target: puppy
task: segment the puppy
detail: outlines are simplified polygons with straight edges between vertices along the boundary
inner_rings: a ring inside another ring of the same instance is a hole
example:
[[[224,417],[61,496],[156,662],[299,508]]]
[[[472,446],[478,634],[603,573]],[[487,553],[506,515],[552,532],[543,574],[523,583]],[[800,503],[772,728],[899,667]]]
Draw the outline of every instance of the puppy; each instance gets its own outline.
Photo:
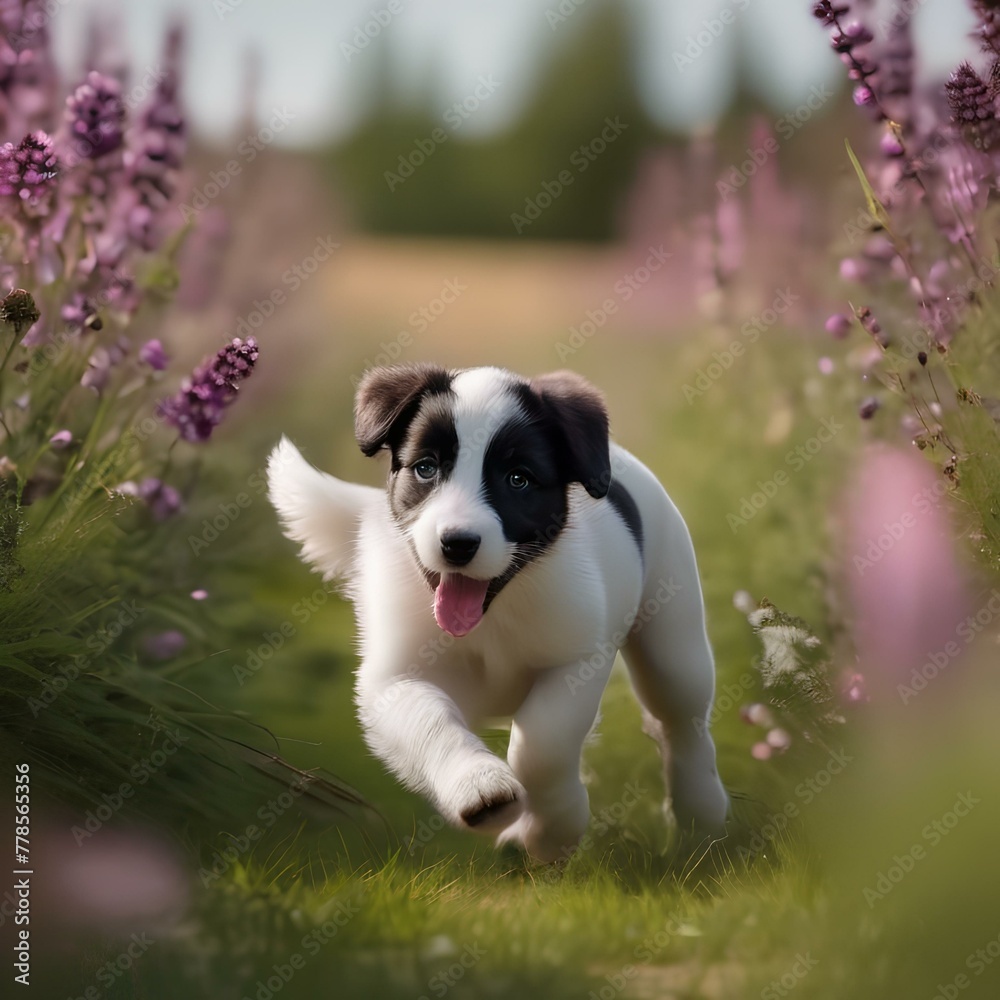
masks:
[[[682,517],[652,473],[624,449],[609,443],[608,418],[602,395],[581,376],[564,371],[529,379],[492,367],[455,370],[422,364],[375,368],[364,374],[356,395],[355,434],[363,454],[389,453],[388,485],[385,490],[341,481],[310,466],[285,437],[269,458],[269,494],[288,536],[326,580],[338,580],[355,606],[361,653],[355,698],[367,745],[406,786],[427,796],[450,823],[517,843],[541,861],[565,857],[576,847],[589,821],[588,795],[580,776],[580,757],[619,648],[644,713],[644,728],[660,745],[670,794],[665,804],[681,827],[712,836],[723,832],[728,806],[707,721],[713,700],[714,672],[694,551]],[[476,734],[477,727],[498,716],[513,720],[506,762],[490,751]]]

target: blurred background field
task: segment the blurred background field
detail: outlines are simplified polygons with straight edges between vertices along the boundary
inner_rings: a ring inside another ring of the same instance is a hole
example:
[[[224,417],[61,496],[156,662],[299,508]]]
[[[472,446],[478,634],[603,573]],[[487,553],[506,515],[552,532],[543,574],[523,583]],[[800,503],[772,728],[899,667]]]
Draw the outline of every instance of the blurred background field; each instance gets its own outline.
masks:
[[[87,837],[71,835],[119,784],[112,771],[48,759],[19,698],[4,701],[3,767],[28,753],[38,776],[35,989],[44,997],[691,997],[994,997],[1000,977],[1000,909],[996,904],[997,627],[992,615],[913,702],[898,698],[893,652],[955,634],[921,628],[936,612],[950,615],[945,564],[914,557],[866,607],[880,626],[881,664],[858,638],[856,505],[892,522],[904,513],[854,488],[873,442],[911,447],[905,395],[870,359],[886,352],[857,321],[846,339],[824,328],[830,312],[862,307],[871,293],[841,259],[878,268],[855,243],[866,198],[843,143],[872,156],[879,139],[857,107],[810,3],[493,3],[255,4],[222,1],[133,7],[113,17],[101,2],[60,6],[44,18],[70,82],[95,64],[135,85],[157,64],[161,32],[173,10],[187,28],[181,97],[190,145],[168,221],[190,226],[177,259],[177,294],[156,321],[171,357],[161,395],[229,337],[255,335],[261,356],[232,411],[206,445],[180,441],[167,454],[183,503],[148,550],[133,522],[115,521],[129,561],[82,571],[117,600],[148,598],[150,611],[109,652],[133,658],[140,672],[98,709],[80,699],[73,724],[99,732],[108,706],[148,690],[154,706],[170,691],[171,724],[201,727],[191,746]],[[261,479],[269,450],[286,433],[314,464],[344,479],[379,484],[385,465],[362,457],[351,435],[354,384],[372,364],[428,360],[455,367],[494,363],[528,375],[570,366],[606,393],[614,438],[650,464],[687,518],[698,554],[719,675],[714,730],[734,808],[731,837],[692,857],[679,850],[663,820],[657,762],[624,677],[614,676],[586,762],[594,819],[585,849],[557,871],[448,828],[423,800],[402,790],[365,749],[353,711],[354,627],[349,606],[298,562],[267,501]],[[974,52],[972,7],[941,2],[897,6],[853,0],[851,12],[874,26],[912,12],[920,93]],[[928,481],[946,484],[969,614],[988,606],[997,569],[973,500],[960,494],[940,439],[928,451]],[[972,305],[983,310],[969,363],[979,395],[998,394],[992,286]],[[822,689],[811,705],[799,689],[769,689],[760,663],[783,657]],[[156,745],[147,721],[135,716],[136,747]],[[764,598],[780,609],[770,620],[747,621]],[[174,646],[153,656],[147,641],[171,633]],[[996,465],[989,420],[981,453]],[[330,779],[302,794],[305,773]]]

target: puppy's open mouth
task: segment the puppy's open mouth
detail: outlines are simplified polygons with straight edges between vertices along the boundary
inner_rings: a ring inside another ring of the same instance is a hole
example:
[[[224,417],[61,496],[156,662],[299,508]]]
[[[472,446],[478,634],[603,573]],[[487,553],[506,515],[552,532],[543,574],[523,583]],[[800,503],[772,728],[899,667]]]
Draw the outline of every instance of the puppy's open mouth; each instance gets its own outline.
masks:
[[[484,615],[484,606],[490,581],[473,579],[458,573],[447,573],[441,575],[435,589],[434,611],[436,622],[442,630],[455,637],[465,636],[478,625]]]

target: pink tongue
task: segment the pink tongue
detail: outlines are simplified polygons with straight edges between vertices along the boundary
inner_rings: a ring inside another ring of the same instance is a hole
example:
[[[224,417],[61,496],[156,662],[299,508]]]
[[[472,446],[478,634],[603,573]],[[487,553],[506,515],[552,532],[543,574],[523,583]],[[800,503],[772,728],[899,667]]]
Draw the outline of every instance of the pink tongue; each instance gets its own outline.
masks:
[[[488,580],[475,580],[456,573],[443,575],[435,593],[435,619],[440,628],[455,637],[462,637],[472,631],[483,617],[483,605],[489,584]]]

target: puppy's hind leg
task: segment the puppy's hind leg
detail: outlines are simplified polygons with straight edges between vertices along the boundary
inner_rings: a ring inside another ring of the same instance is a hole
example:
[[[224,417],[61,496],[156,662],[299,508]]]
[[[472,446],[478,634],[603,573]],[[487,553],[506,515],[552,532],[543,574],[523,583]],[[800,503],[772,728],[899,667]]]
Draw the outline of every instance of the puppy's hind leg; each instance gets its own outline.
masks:
[[[703,602],[693,549],[684,523],[672,532],[664,573],[647,586],[641,613],[622,651],[635,691],[643,709],[645,731],[655,738],[660,747],[672,811],[681,829],[716,835],[723,834],[729,801],[717,771],[715,747],[708,728],[714,693],[714,662],[706,631]]]

